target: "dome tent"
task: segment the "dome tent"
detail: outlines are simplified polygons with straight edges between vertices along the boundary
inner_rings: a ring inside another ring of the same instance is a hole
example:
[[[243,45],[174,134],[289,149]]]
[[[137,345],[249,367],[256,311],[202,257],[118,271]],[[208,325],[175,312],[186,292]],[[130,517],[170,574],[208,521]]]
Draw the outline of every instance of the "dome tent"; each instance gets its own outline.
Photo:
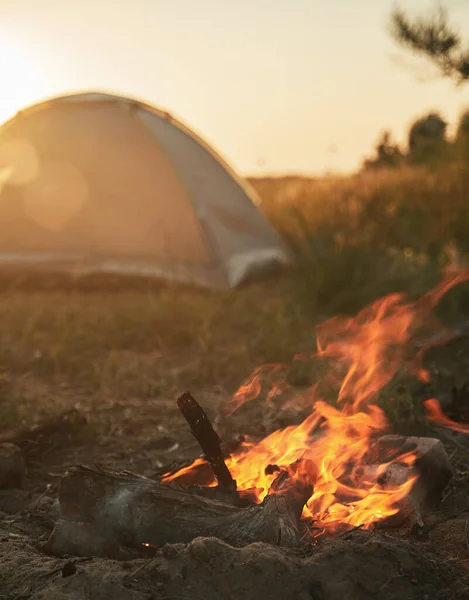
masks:
[[[257,196],[207,144],[169,114],[132,99],[97,93],[85,93],[56,98],[36,105],[19,113],[0,128],[0,265],[82,274],[103,272],[150,276],[213,287],[234,287],[276,265],[289,263],[288,254],[278,235],[256,207]]]

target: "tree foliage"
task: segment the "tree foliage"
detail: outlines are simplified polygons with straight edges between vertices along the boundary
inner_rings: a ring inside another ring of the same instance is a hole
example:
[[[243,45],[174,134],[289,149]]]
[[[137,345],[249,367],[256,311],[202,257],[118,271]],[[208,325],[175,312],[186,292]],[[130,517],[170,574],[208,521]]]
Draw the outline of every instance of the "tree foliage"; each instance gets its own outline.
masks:
[[[407,150],[403,152],[393,140],[391,132],[387,130],[381,133],[374,150],[374,155],[364,161],[363,166],[366,169],[396,168],[405,165],[422,165],[433,166],[437,163],[452,161],[458,158],[461,149],[469,148],[469,110],[461,115],[456,135],[454,141],[447,139],[447,123],[438,112],[432,112],[418,118],[410,125],[407,135]]]
[[[426,163],[442,156],[446,145],[446,134],[447,124],[438,113],[431,113],[414,122],[409,131],[408,137],[409,157],[411,162],[418,163]]]
[[[403,10],[396,8],[393,12],[391,18],[391,33],[396,42],[420,55],[428,58],[436,65],[443,76],[451,78],[460,83],[469,81],[469,49],[464,43],[458,31],[450,24],[447,12],[442,7],[433,14],[421,16],[413,19]]]
[[[364,166],[366,169],[387,168],[395,168],[403,163],[404,157],[398,145],[393,142],[391,132],[385,129],[381,134],[375,149],[375,156],[364,161]]]

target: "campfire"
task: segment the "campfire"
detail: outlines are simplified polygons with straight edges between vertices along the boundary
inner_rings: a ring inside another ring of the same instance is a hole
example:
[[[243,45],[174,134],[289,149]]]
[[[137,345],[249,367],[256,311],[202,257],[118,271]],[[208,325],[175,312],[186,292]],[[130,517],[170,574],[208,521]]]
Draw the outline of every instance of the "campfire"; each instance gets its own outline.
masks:
[[[423,359],[426,349],[452,339],[459,331],[442,327],[432,315],[434,306],[449,289],[469,278],[469,272],[450,272],[435,289],[413,303],[397,293],[379,300],[353,317],[336,317],[318,326],[315,351],[293,357],[295,366],[312,358],[324,376],[308,389],[288,388],[290,365],[268,364],[258,368],[226,403],[214,409],[213,400],[201,393],[184,392],[175,403],[159,398],[150,406],[134,401],[139,412],[130,421],[135,435],[126,447],[143,453],[137,459],[147,475],[104,467],[81,459],[84,452],[117,466],[123,455],[119,434],[94,446],[88,435],[116,426],[114,418],[100,420],[98,407],[75,408],[33,425],[0,433],[0,579],[7,581],[9,597],[86,598],[225,598],[256,600],[261,596],[307,600],[365,600],[369,598],[467,598],[469,533],[468,474],[465,414],[469,389],[456,387],[444,403],[439,391],[422,397],[421,415],[424,437],[397,435],[380,405],[380,397],[392,402],[397,376],[429,382]],[[179,446],[172,434],[155,441],[153,426],[163,433],[167,410],[170,433],[179,427]],[[59,457],[34,470],[33,460],[58,453]],[[96,429],[85,429],[87,409],[96,419]],[[72,465],[63,473],[65,447]],[[120,422],[122,405],[111,407]],[[449,457],[440,437],[452,449]],[[394,381],[383,396],[379,392]]]
[[[172,543],[187,543],[199,537],[215,537],[235,547],[261,542],[284,547],[314,546],[321,539],[338,537],[351,530],[381,528],[421,524],[421,509],[439,504],[452,476],[451,465],[442,443],[436,439],[392,435],[384,412],[376,403],[378,393],[403,368],[426,381],[430,375],[421,367],[425,346],[415,342],[419,335],[432,333],[438,323],[430,317],[433,307],[448,290],[469,278],[469,272],[450,272],[436,288],[415,302],[408,302],[403,295],[395,294],[377,301],[353,318],[336,317],[318,326],[316,356],[332,362],[329,379],[338,389],[336,402],[331,404],[321,399],[316,386],[292,402],[303,409],[309,402],[310,412],[300,424],[279,429],[261,440],[245,438],[234,451],[223,444],[202,408],[188,391],[176,401],[203,452],[192,464],[165,473],[158,481],[130,473],[82,465],[69,468],[59,490],[60,518],[48,543],[48,548],[52,553],[120,557],[129,549],[143,552]],[[269,403],[285,389],[284,373],[287,365],[269,365],[257,369],[223,408],[222,413],[227,420],[246,403],[259,401],[265,380],[270,380]],[[445,417],[436,399],[430,399],[425,403],[430,419],[444,426],[467,431],[468,426],[455,423]],[[308,359],[308,354],[294,357],[296,361]],[[437,343],[443,343],[451,337],[449,332]]]

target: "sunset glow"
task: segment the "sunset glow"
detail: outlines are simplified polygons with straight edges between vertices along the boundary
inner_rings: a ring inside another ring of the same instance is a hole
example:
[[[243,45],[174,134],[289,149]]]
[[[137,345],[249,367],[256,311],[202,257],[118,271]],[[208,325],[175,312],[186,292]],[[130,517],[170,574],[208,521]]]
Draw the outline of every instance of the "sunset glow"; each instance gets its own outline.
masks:
[[[11,117],[18,111],[33,103],[42,99],[45,94],[45,82],[41,75],[41,64],[21,48],[21,42],[16,42],[13,35],[4,36],[2,31],[0,46],[0,65],[1,83],[0,106],[0,122],[3,122]]]
[[[469,100],[466,89],[457,89],[395,46],[388,33],[386,24],[395,1],[337,0],[322,5],[306,0],[297,0],[293,11],[287,3],[271,0],[231,2],[216,0],[161,2],[139,0],[119,2],[119,11],[111,0],[62,0],[5,0],[0,3],[0,67],[2,75],[0,122],[32,103],[56,95],[95,89],[141,98],[175,114],[205,138],[242,173],[281,172],[321,173],[328,170],[339,171],[354,170],[371,150],[383,128],[391,129],[402,142],[410,121],[426,111],[439,110],[452,123]],[[463,23],[469,12],[468,4],[450,0],[446,3],[456,22]],[[433,7],[431,0],[417,0],[411,4],[416,11]]]

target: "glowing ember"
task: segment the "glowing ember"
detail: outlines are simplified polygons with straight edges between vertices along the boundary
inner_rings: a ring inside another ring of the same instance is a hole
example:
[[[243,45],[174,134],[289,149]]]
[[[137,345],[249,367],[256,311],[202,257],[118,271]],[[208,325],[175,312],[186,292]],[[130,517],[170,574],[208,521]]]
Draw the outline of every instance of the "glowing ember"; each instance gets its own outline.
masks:
[[[241,492],[249,490],[261,502],[276,476],[275,469],[267,469],[268,464],[286,468],[299,459],[304,459],[301,477],[308,477],[314,485],[314,491],[304,511],[304,516],[313,518],[319,531],[332,534],[340,528],[361,526],[368,528],[374,523],[398,513],[398,503],[408,495],[417,478],[413,474],[394,487],[381,485],[380,478],[392,462],[412,467],[416,455],[408,453],[380,466],[373,475],[354,478],[352,473],[355,466],[369,463],[370,449],[376,439],[388,426],[384,413],[374,402],[379,391],[388,384],[402,367],[411,365],[415,373],[424,379],[429,375],[417,364],[422,352],[409,358],[410,343],[418,330],[429,323],[430,310],[453,285],[469,279],[469,271],[448,274],[439,285],[416,302],[406,302],[404,295],[393,294],[375,302],[363,310],[355,318],[335,317],[317,328],[317,356],[334,359],[332,375],[338,386],[337,407],[316,398],[316,384],[311,393],[312,412],[301,424],[276,431],[258,443],[246,441],[226,463]],[[225,406],[224,414],[230,414],[246,402],[252,401],[260,396],[264,379],[268,377],[272,391],[283,385],[284,365],[269,364],[257,369]],[[451,423],[441,412],[435,400],[429,400],[426,405],[432,419],[446,424]],[[176,480],[201,464],[202,460],[198,458],[191,466],[164,477],[162,481]],[[275,376],[281,377],[277,382],[270,380]]]

